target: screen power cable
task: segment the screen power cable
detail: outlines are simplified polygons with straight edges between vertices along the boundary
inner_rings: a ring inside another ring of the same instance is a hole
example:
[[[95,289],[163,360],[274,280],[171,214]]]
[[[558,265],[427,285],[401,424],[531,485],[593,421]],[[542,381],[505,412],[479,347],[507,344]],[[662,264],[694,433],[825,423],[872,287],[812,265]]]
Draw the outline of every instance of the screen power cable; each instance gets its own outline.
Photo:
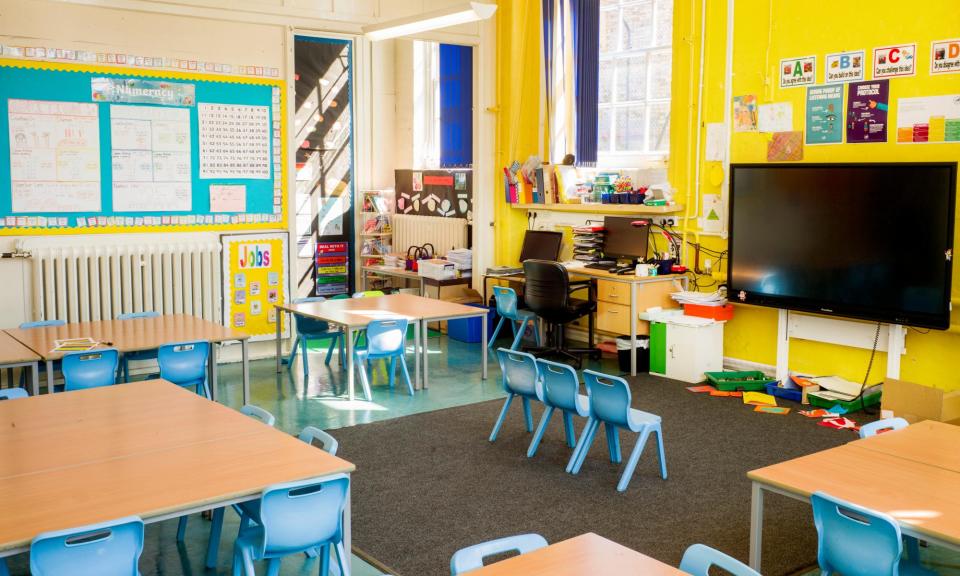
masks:
[[[861,386],[860,392],[857,397],[865,414],[875,415],[879,411],[870,409],[864,404],[864,394],[867,388],[867,384],[869,377],[875,358],[877,352],[882,325],[881,321],[877,323],[873,344],[867,368]]]

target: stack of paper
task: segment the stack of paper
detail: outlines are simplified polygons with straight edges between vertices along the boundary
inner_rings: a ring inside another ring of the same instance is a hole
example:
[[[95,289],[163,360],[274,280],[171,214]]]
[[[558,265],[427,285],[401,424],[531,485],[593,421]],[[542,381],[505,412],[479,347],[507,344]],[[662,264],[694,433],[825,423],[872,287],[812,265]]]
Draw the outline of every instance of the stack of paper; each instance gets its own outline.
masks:
[[[447,260],[453,262],[456,266],[457,270],[472,270],[472,251],[469,249],[454,249],[447,252],[446,257]]]
[[[523,269],[518,267],[502,266],[495,266],[491,267],[488,267],[486,274],[488,276],[507,276],[521,274],[523,271]]]
[[[96,347],[99,343],[88,337],[83,338],[79,338],[59,340],[54,341],[55,347],[51,352],[61,353],[83,351],[87,351]]]
[[[854,400],[860,395],[862,387],[860,384],[846,380],[836,376],[824,376],[826,377],[811,378],[810,381],[821,388],[819,391],[809,392],[809,394],[821,398],[828,400],[847,401]]]
[[[710,293],[687,291],[682,291],[671,294],[671,298],[680,304],[695,304],[705,306],[722,306],[728,303],[724,292],[720,290]]]

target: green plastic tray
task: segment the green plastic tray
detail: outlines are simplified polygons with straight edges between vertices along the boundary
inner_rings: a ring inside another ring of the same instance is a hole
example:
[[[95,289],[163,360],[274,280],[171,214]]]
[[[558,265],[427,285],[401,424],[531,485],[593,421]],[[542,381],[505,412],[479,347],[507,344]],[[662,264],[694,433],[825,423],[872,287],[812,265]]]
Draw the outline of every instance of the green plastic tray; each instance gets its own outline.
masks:
[[[808,395],[808,399],[811,405],[820,408],[829,409],[838,404],[848,412],[854,412],[862,409],[865,407],[872,406],[880,403],[882,394],[882,389],[863,395],[862,404],[860,399],[845,402],[843,401],[823,399],[812,395]]]
[[[723,391],[765,391],[767,383],[775,382],[777,381],[766,376],[760,371],[729,371],[727,372],[706,372],[705,375],[708,381],[717,389]]]

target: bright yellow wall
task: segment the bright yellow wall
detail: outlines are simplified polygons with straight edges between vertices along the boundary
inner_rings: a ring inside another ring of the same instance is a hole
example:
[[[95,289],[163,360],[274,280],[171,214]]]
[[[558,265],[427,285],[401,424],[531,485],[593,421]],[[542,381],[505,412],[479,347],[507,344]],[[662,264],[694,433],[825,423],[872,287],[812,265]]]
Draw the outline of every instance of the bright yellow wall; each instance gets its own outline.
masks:
[[[930,41],[960,37],[960,17],[955,0],[931,0],[913,4],[883,0],[874,0],[866,12],[861,2],[817,0],[737,0],[735,15],[734,72],[733,95],[755,93],[762,103],[790,101],[794,106],[794,129],[803,130],[806,88],[779,89],[777,72],[780,58],[817,54],[817,78],[821,79],[825,53],[864,48],[869,61],[872,47],[896,43],[917,42],[918,71],[916,77],[891,79],[890,122],[895,127],[896,99],[903,97],[960,93],[960,74],[932,77],[928,74]],[[498,12],[498,76],[499,80],[498,161],[500,166],[537,152],[539,84],[539,1],[501,0]],[[675,0],[675,21],[669,177],[681,203],[692,208],[695,191],[696,114],[698,105],[699,57],[701,2],[697,0]],[[907,338],[907,353],[902,359],[902,378],[947,389],[960,389],[960,373],[954,360],[960,350],[960,332],[934,332],[924,334],[911,330]],[[958,160],[960,144],[903,145],[889,144],[845,144],[805,148],[805,161],[826,162]],[[776,310],[738,305],[736,316],[726,327],[725,356],[769,364],[775,363]],[[707,0],[705,65],[702,123],[723,121],[725,106],[724,95],[727,6],[725,0]],[[855,380],[863,379],[870,351],[796,340],[791,344],[790,369],[820,374],[836,374]],[[502,185],[493,190],[497,198],[496,229],[498,263],[515,263],[526,222],[522,211],[513,210],[503,202]],[[732,144],[732,162],[763,162],[766,157],[766,137],[759,134],[734,134]],[[719,194],[721,187],[709,182],[710,163],[704,163],[699,194]],[[869,381],[880,380],[885,374],[886,354],[878,353]],[[727,243],[717,237],[700,237],[705,246],[722,249]],[[693,217],[684,226],[691,235],[698,229]],[[954,273],[955,294],[960,294],[960,273]],[[953,324],[960,330],[960,316],[955,312]],[[496,182],[502,182],[499,166]]]
[[[896,99],[903,97],[960,93],[960,74],[932,76],[928,73],[930,41],[960,37],[960,17],[955,0],[933,0],[912,4],[883,0],[871,2],[869,12],[877,17],[865,17],[862,3],[819,0],[740,0],[736,1],[733,95],[756,94],[761,103],[792,102],[795,130],[804,130],[805,88],[780,89],[778,71],[780,58],[817,55],[817,78],[822,80],[825,53],[864,48],[869,62],[873,46],[917,42],[917,76],[890,79],[890,142],[883,144],[846,144],[805,147],[804,162],[955,161],[960,157],[960,144],[896,145]],[[901,358],[903,379],[949,389],[960,389],[960,374],[955,360],[960,349],[960,333],[933,331],[926,335],[910,329],[906,342],[907,354]],[[770,364],[775,362],[776,311],[739,305],[735,319],[726,326],[725,355]],[[821,374],[837,374],[857,381],[863,378],[870,351],[797,340],[791,342],[790,369]],[[725,104],[723,96],[726,4],[710,0],[708,10],[704,122],[722,122]],[[735,133],[732,140],[732,162],[765,162],[767,136],[756,133]],[[886,355],[879,353],[869,380],[878,382],[885,375]],[[703,180],[700,193],[719,193],[719,188]],[[718,248],[726,245],[717,238],[704,238],[705,244]],[[960,273],[954,269],[954,294],[960,294]],[[953,323],[960,330],[960,316],[955,312]],[[696,223],[690,220],[690,229],[696,229]]]

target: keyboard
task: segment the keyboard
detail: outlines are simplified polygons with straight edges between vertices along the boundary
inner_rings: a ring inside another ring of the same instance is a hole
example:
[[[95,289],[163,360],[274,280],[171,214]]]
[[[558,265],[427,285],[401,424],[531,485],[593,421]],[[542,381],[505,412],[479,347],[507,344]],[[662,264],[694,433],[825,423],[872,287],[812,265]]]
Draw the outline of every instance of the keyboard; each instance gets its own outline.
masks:
[[[592,263],[584,266],[584,268],[599,270],[606,270],[604,271],[610,270],[616,267],[616,264],[598,263]]]

